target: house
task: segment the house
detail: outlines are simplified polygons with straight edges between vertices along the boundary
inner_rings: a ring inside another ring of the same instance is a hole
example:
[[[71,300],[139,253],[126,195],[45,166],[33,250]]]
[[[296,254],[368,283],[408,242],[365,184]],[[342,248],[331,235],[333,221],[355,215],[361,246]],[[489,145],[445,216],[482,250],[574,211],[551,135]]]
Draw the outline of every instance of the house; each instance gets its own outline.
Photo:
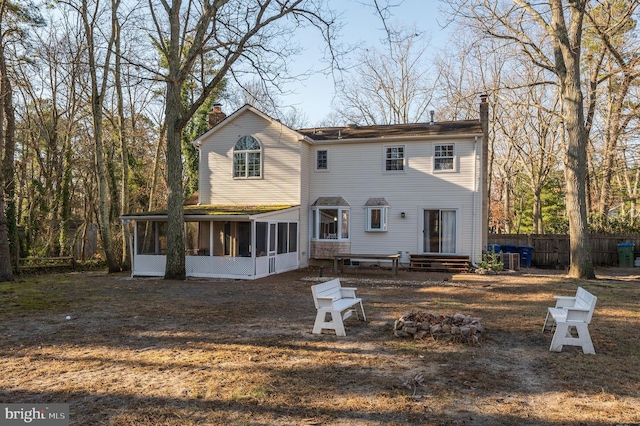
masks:
[[[217,105],[213,111],[214,125],[193,143],[200,151],[198,200],[195,204],[184,206],[187,276],[252,279],[325,262],[338,253],[400,254],[400,265],[407,263],[411,254],[466,255],[473,262],[479,260],[487,238],[487,131],[488,105],[482,96],[480,106],[480,120],[368,126],[348,125],[344,127],[292,129],[247,104],[226,117]],[[120,219],[132,225],[133,275],[164,276],[166,240],[166,212],[130,214]]]

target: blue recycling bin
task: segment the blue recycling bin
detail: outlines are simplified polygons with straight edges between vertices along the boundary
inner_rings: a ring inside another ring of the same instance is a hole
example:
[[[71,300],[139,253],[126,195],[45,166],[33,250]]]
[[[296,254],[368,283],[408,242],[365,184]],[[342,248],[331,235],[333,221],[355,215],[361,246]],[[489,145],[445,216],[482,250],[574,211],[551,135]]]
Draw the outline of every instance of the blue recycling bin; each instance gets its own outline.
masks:
[[[531,246],[519,246],[518,245],[517,250],[520,255],[520,262],[521,266],[529,268],[530,266],[531,268],[533,247]]]
[[[489,244],[488,247],[488,252],[495,253],[497,253],[496,254],[501,252],[501,245],[499,244]]]
[[[502,244],[501,247],[501,251],[504,253],[518,253],[516,245],[508,244]]]

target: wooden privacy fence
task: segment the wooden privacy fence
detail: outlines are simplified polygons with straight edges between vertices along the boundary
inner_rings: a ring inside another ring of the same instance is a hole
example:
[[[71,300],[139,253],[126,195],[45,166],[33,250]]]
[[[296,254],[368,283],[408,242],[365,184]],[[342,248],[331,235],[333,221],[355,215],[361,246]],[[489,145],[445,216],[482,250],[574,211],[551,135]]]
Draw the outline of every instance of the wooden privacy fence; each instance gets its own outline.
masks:
[[[561,235],[543,234],[538,235],[514,234],[488,234],[488,244],[508,244],[518,246],[533,246],[532,259],[532,266],[557,268],[566,266],[570,264],[569,241],[569,235]],[[635,244],[633,258],[640,257],[640,234],[589,234],[592,259],[594,266],[618,266],[618,244],[630,242]]]

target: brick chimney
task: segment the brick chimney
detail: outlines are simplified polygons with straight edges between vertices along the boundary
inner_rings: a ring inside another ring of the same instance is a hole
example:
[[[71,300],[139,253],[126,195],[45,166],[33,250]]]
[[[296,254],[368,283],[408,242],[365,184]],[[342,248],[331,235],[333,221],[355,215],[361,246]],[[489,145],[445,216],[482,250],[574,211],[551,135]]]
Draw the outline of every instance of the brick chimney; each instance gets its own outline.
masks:
[[[226,114],[222,110],[222,104],[218,103],[214,103],[212,111],[208,112],[208,128],[210,129],[215,126],[219,123],[226,118]]]

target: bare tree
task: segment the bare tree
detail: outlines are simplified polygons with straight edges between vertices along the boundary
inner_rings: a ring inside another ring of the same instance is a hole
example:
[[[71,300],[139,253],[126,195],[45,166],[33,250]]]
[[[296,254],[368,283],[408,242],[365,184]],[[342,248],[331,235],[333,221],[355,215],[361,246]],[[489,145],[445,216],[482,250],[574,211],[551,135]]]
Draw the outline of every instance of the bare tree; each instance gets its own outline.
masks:
[[[181,134],[188,121],[218,85],[230,75],[237,78],[249,70],[263,79],[276,82],[291,49],[292,28],[307,25],[314,25],[322,31],[327,41],[332,42],[331,30],[333,18],[325,2],[320,0],[265,0],[261,2],[246,0],[157,0],[149,0],[149,12],[154,26],[153,41],[166,65],[166,72],[157,71],[166,84],[166,105],[165,114],[167,149],[168,213],[166,279],[185,279],[185,269],[183,199],[183,168],[181,156]],[[190,78],[199,84],[200,95],[187,105],[183,102],[182,93],[185,83]],[[212,57],[217,64],[216,73],[199,73],[200,64],[211,63]]]
[[[506,43],[517,45],[524,56],[554,77],[562,100],[562,120],[566,135],[564,160],[566,188],[566,203],[569,220],[570,248],[571,257],[569,275],[576,278],[591,278],[595,277],[589,246],[586,199],[587,157],[587,136],[585,124],[584,105],[581,83],[581,66],[582,40],[585,14],[590,5],[588,0],[565,1],[553,0],[531,3],[524,0],[502,1],[497,2],[486,0],[463,1],[451,0],[449,3],[458,17],[464,18],[472,25],[488,36],[502,40]]]
[[[231,91],[231,97],[236,107],[240,107],[246,103],[255,107],[278,120],[289,127],[295,129],[302,128],[308,125],[308,120],[304,112],[291,105],[287,106],[285,100],[277,94],[274,94],[273,91],[266,82],[257,80],[251,80],[243,83],[236,91]]]
[[[39,25],[41,21],[38,11],[32,4],[21,4],[5,0],[0,3],[0,158],[2,162],[0,169],[0,281],[12,280],[12,268],[11,259],[18,257],[17,224],[17,217],[15,197],[15,146],[16,121],[13,95],[13,83],[9,71],[9,46],[16,44],[25,37],[24,27]],[[18,55],[14,50],[14,58]]]
[[[116,272],[121,269],[120,260],[116,255],[113,246],[111,224],[111,202],[117,202],[109,191],[109,174],[104,142],[103,130],[104,126],[103,120],[104,116],[103,109],[109,81],[110,74],[109,69],[112,65],[112,56],[117,35],[113,15],[117,14],[120,0],[112,0],[106,7],[98,1],[84,0],[70,0],[63,3],[69,6],[71,10],[76,12],[81,21],[86,43],[86,58],[88,65],[90,92],[90,108],[92,117],[95,164],[98,179],[99,201],[99,216],[101,237],[109,272]],[[103,19],[105,15],[109,16],[109,28],[104,24]]]
[[[637,79],[640,75],[640,60],[638,43],[633,16],[640,3],[636,2],[608,1],[597,5],[585,15],[588,19],[585,34],[585,62],[588,66],[589,84],[589,97],[587,119],[588,127],[597,126],[597,105],[604,105],[600,112],[602,129],[600,136],[602,140],[600,192],[598,199],[597,208],[600,219],[606,218],[612,199],[612,181],[620,155],[618,148],[627,130],[640,113],[640,105],[634,97],[634,86],[638,87]]]
[[[129,160],[128,141],[125,120],[123,87],[122,66],[122,26],[117,13],[118,2],[112,0],[112,7],[116,10],[111,16],[111,30],[114,35],[114,52],[115,54],[113,70],[116,95],[116,119],[114,125],[119,143],[121,159],[120,206],[119,214],[123,215],[129,213],[130,200],[129,165]],[[120,262],[124,269],[129,269],[129,247],[126,234],[123,229],[122,236],[122,257]]]
[[[508,140],[515,157],[514,165],[533,195],[532,204],[532,211],[533,233],[538,234],[543,233],[542,200],[542,193],[552,172],[558,170],[559,160],[561,156],[561,146],[556,142],[562,137],[557,133],[563,130],[556,114],[558,108],[559,98],[556,93],[549,93],[548,88],[542,85],[532,85],[518,90],[502,91],[506,95],[511,95],[512,100],[501,107],[505,114],[497,122],[501,135]],[[536,81],[535,76],[527,76],[528,81]]]
[[[432,102],[438,80],[438,69],[428,64],[429,38],[415,28],[396,30],[385,22],[386,34],[387,39],[382,48],[369,46],[359,55],[356,66],[349,72],[347,77],[338,85],[335,103],[335,110],[346,122],[370,125],[377,124],[396,124],[428,121],[428,108]]]

